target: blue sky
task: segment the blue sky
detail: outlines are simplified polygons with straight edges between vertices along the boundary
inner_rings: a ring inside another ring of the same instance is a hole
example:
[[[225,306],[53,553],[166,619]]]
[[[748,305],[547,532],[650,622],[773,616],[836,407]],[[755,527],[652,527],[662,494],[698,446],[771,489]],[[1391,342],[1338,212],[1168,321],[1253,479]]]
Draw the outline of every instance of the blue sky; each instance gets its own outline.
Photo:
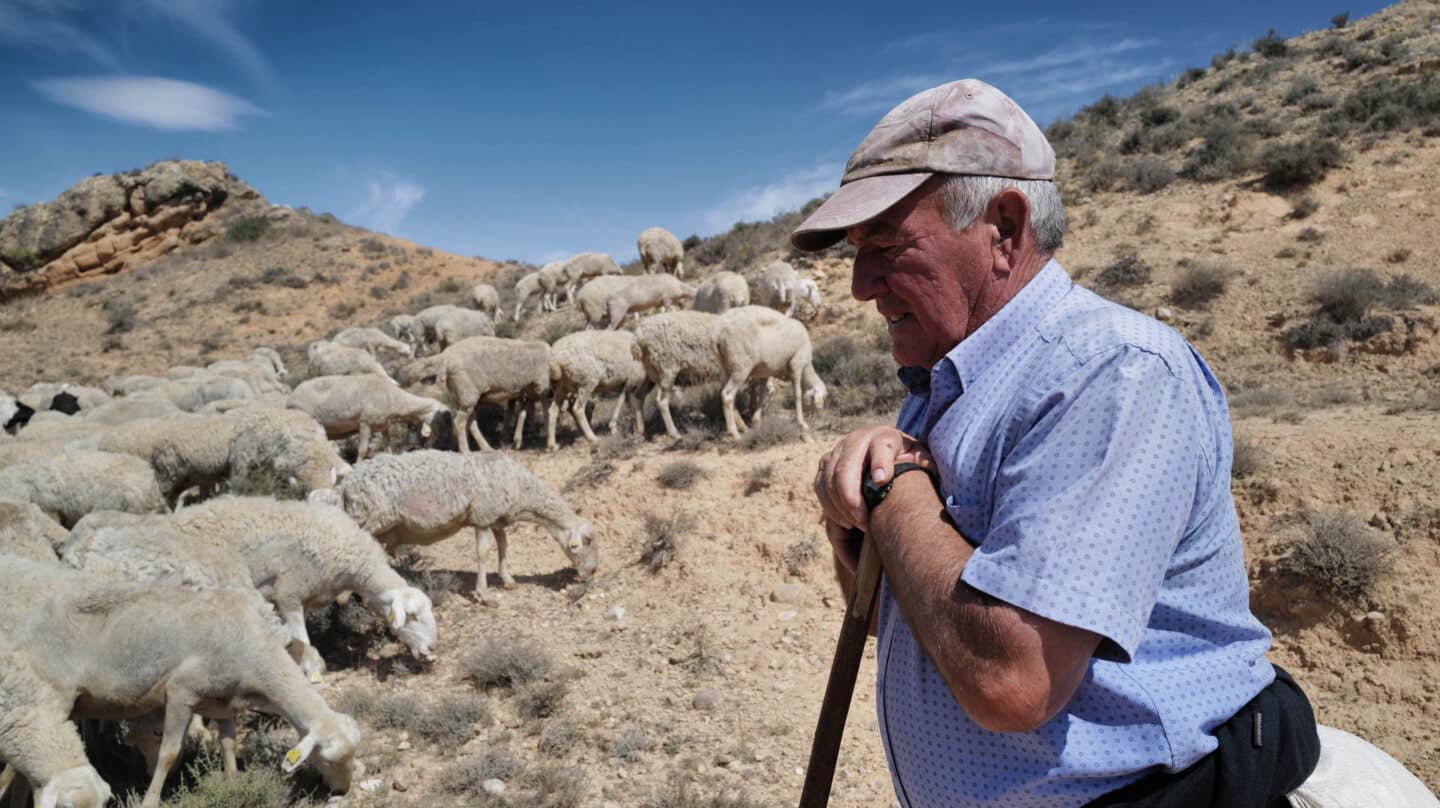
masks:
[[[191,0],[0,0],[0,210],[53,197],[88,174],[128,170],[170,157],[222,161],[272,201],[331,212],[343,220],[461,254],[540,261],[591,249],[633,260],[638,231],[659,224],[682,236],[720,232],[738,220],[765,218],[834,188],[849,152],[879,116],[911,93],[961,76],[987,79],[1013,96],[1044,126],[1109,92],[1123,96],[1275,29],[1284,37],[1324,27],[1342,9],[1358,18],[1387,5],[1379,2],[1094,2],[926,3],[777,2],[560,4],[529,3]]]

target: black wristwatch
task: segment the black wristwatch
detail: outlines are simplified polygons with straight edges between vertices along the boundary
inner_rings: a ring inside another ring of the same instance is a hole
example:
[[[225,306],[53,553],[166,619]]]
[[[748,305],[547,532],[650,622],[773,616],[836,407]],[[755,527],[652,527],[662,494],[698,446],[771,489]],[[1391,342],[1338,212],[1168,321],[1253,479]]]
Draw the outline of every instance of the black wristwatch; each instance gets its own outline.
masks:
[[[861,486],[862,497],[869,511],[873,511],[889,494],[895,481],[902,474],[912,471],[921,471],[931,478],[932,484],[938,482],[935,473],[931,470],[914,463],[902,462],[894,465],[890,480],[882,485],[875,483],[867,474]]]

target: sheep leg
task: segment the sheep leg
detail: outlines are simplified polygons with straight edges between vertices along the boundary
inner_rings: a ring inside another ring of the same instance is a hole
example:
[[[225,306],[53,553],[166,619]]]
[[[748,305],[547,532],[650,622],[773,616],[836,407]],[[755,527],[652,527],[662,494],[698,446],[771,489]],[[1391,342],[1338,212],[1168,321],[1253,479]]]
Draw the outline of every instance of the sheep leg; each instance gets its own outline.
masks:
[[[627,316],[629,307],[624,299],[619,297],[611,297],[606,303],[608,314],[608,321],[607,330],[613,330],[618,328]]]
[[[302,644],[302,652],[299,667],[312,683],[320,683],[323,667],[323,662],[311,644],[304,619],[303,606],[299,604],[286,604],[278,609],[283,622],[294,641]]]
[[[30,802],[32,794],[32,789],[28,780],[22,776],[16,776],[13,783],[13,787],[10,792],[10,808],[25,808]],[[14,771],[12,767],[7,766],[6,771]]]
[[[745,379],[732,374],[724,384],[721,391],[722,407],[727,432],[731,438],[738,438],[740,434],[739,422],[742,420],[735,403],[738,391],[744,386]]]
[[[590,397],[590,391],[581,388],[576,394],[571,404],[571,412],[577,424],[587,441],[593,444],[597,442],[597,438],[591,427],[585,410]],[[613,432],[614,419],[612,416],[611,431]]]
[[[515,450],[519,451],[522,447],[523,432],[528,410],[528,405],[522,402],[515,408],[519,411],[516,416],[516,423],[514,432],[513,445]]]
[[[232,716],[221,720],[219,726],[219,742],[222,754],[224,779],[233,780],[238,772],[236,756],[236,721]]]
[[[796,416],[797,422],[803,431],[808,432],[809,428],[808,424],[804,418],[803,411],[802,374],[799,370],[792,370],[795,400]]]
[[[614,434],[630,394],[629,389],[622,389],[616,400],[612,414],[607,424],[609,433]]]
[[[156,768],[142,803],[142,808],[159,808],[163,786],[180,754],[186,730],[189,724],[192,713],[191,705],[181,697],[182,691],[168,693],[165,713],[163,735],[160,747]]]
[[[510,573],[508,568],[507,551],[507,535],[503,527],[495,527],[493,531],[498,558],[498,567],[502,585],[505,589],[512,589],[516,587],[516,581]]]
[[[359,428],[359,432],[357,440],[356,459],[357,464],[366,457],[371,437],[371,432],[370,427],[366,424],[362,423]]]
[[[474,437],[478,445],[482,451],[489,451],[493,449],[488,443],[478,425],[478,403],[476,409],[472,409],[467,419],[467,430],[470,435]],[[468,441],[462,440],[460,444],[463,452],[469,453]]]
[[[486,556],[494,538],[491,528],[475,528],[476,538],[477,566],[477,574],[475,594],[482,603],[490,603],[486,570]]]
[[[558,416],[559,406],[557,401],[558,397],[552,391],[546,414],[546,450],[553,452],[559,447],[556,440],[556,421]]]
[[[680,434],[675,426],[669,407],[669,403],[673,387],[666,385],[662,385],[657,389],[656,402],[657,406],[660,411],[667,435],[672,439],[680,439]]]

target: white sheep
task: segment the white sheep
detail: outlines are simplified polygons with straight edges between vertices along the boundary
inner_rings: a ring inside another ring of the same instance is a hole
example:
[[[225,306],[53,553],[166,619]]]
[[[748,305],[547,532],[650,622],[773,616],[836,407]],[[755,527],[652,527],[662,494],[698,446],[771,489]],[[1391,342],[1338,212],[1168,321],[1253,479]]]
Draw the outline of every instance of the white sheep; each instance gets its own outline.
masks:
[[[251,581],[274,606],[294,639],[310,646],[303,608],[326,606],[347,590],[359,595],[369,610],[379,615],[416,658],[433,660],[437,629],[429,596],[409,585],[391,567],[381,546],[340,508],[313,502],[283,502],[261,497],[226,497],[178,510],[171,519],[175,528],[197,543],[219,544],[238,553],[247,562]]]
[[[379,329],[372,327],[351,327],[337,332],[329,341],[335,344],[365,350],[378,358],[381,351],[390,351],[401,356],[412,357],[414,352],[414,346],[389,336]]]
[[[486,283],[478,283],[471,288],[471,301],[476,309],[487,314],[494,319],[499,319],[503,314],[499,307],[500,300],[498,291],[493,285]]]
[[[395,424],[411,424],[419,427],[422,437],[429,437],[435,416],[446,408],[437,400],[411,394],[386,380],[370,375],[352,376],[325,376],[309,379],[297,386],[286,402],[286,406],[306,413],[322,425],[328,438],[333,440],[358,434],[357,461],[366,457],[372,433],[385,434],[388,448],[388,428]]]
[[[572,302],[567,273],[565,267],[568,259],[546,263],[536,272],[541,287],[544,292],[542,307],[544,311],[557,311],[559,307],[559,295],[562,290],[566,292],[566,303]]]
[[[517,462],[500,453],[458,454],[427,449],[405,454],[378,457],[359,464],[337,489],[345,511],[388,548],[401,544],[430,544],[448,537],[467,525],[475,530],[478,568],[477,589],[482,601],[488,597],[485,557],[492,541],[497,548],[501,583],[508,589],[516,584],[507,567],[507,526],[524,521],[535,522],[548,529],[582,579],[591,578],[599,562],[591,524],[579,517],[554,489]]]
[[[181,380],[169,381],[132,394],[131,399],[157,399],[169,401],[182,411],[194,413],[213,401],[248,398],[256,395],[256,388],[248,381],[237,376],[218,375],[205,371]]]
[[[311,367],[312,375],[322,376],[356,374],[374,374],[390,380],[389,375],[373,355],[363,349],[339,345],[321,340],[312,342],[307,348],[307,358]]]
[[[443,304],[426,308],[415,315],[416,321],[422,329],[422,338],[426,344],[434,343],[439,351],[466,338],[477,336],[495,336],[495,327],[493,319],[485,313],[448,304]]]
[[[656,402],[669,437],[677,439],[681,436],[670,414],[669,402],[677,384],[694,384],[720,378],[721,371],[710,330],[719,315],[695,311],[680,311],[657,314],[637,324],[635,335],[649,384],[656,388]]]
[[[411,346],[411,356],[419,348],[421,329],[414,316],[409,314],[400,314],[394,316],[387,322],[386,326],[390,331],[391,335]]]
[[[718,317],[712,327],[711,333],[724,380],[721,395],[727,432],[737,438],[743,423],[736,410],[735,399],[739,391],[750,383],[771,378],[793,381],[795,396],[796,419],[803,431],[809,429],[803,414],[803,401],[823,409],[826,392],[825,386],[814,369],[812,344],[805,325],[764,306],[745,306],[729,310]],[[758,424],[764,404],[767,385],[758,385],[759,400],[753,420]]]
[[[585,284],[576,295],[576,304],[586,318],[587,326],[591,328],[602,326],[612,329],[617,328],[629,315],[657,308],[682,307],[695,297],[695,288],[668,274],[635,276],[605,276],[593,279]]]
[[[82,741],[59,694],[37,672],[27,655],[22,654],[0,633],[0,757],[7,765],[5,776],[21,775],[36,792],[36,808],[103,808],[111,798],[111,790],[88,761]],[[12,798],[22,805],[26,802],[18,784],[14,784]],[[0,777],[0,792],[4,779]]]
[[[661,269],[678,277],[684,277],[683,259],[684,251],[681,241],[672,233],[662,227],[652,227],[640,232],[637,241],[637,248],[646,273],[653,273]]]
[[[547,291],[544,287],[545,277],[537,270],[536,272],[528,273],[517,280],[514,291],[517,302],[514,317],[515,322],[519,322],[525,307],[531,299],[537,296],[541,296],[541,311],[549,310],[546,304]]]
[[[0,469],[0,500],[32,503],[65,526],[71,526],[88,513],[98,510],[118,510],[136,513],[165,511],[166,504],[151,466],[143,460],[128,455],[72,448],[57,448],[43,460],[16,463]]]
[[[550,348],[550,375],[551,397],[547,420],[547,450],[556,449],[555,426],[559,409],[563,407],[571,413],[586,440],[593,443],[597,440],[586,414],[586,405],[596,392],[616,392],[620,394],[609,423],[609,429],[613,434],[627,399],[634,408],[637,430],[643,432],[641,401],[635,394],[644,389],[646,376],[634,335],[627,331],[576,332],[558,339]]]
[[[254,348],[246,360],[220,360],[212,363],[206,367],[206,371],[212,376],[227,376],[240,379],[246,382],[256,394],[281,391],[287,389],[283,381],[288,375],[287,369],[277,351],[267,347]]]
[[[28,502],[0,501],[0,554],[30,558],[39,561],[58,562],[57,552],[64,544],[68,537],[67,531],[56,521],[50,518],[37,506]]]
[[[608,275],[620,275],[624,271],[609,254],[588,252],[575,255],[562,264],[560,271],[566,294],[567,302],[573,302],[576,288],[583,282],[592,278]]]
[[[528,405],[538,402],[548,393],[550,377],[549,347],[545,342],[504,339],[491,337],[474,337],[455,344],[442,353],[432,368],[436,384],[445,391],[454,410],[461,452],[469,453],[465,433],[471,434],[482,449],[491,449],[478,425],[478,406],[483,403],[504,405],[509,410],[517,410],[514,443],[516,450],[521,447]]]
[[[748,283],[742,275],[734,272],[720,271],[711,275],[698,285],[693,305],[694,310],[718,314],[722,313],[729,309],[747,305],[750,301],[750,292]]]
[[[820,303],[818,288],[813,280],[802,278],[788,262],[777,260],[768,265],[763,272],[758,285],[760,304],[779,310],[783,306],[785,316],[792,316],[801,298],[808,300],[812,306],[818,307]]]
[[[35,604],[8,634],[15,649],[31,661],[38,676],[55,690],[60,709],[77,717],[140,718],[164,710],[163,731],[156,768],[141,806],[158,808],[162,788],[181,751],[183,736],[194,714],[222,720],[222,750],[227,750],[227,770],[234,755],[233,717],[248,704],[281,714],[301,732],[301,740],[286,756],[283,768],[288,772],[311,759],[333,791],[344,792],[350,787],[361,732],[353,719],[330,709],[289,657],[270,625],[252,610],[244,594],[226,589],[197,591],[161,586],[114,585],[68,570],[15,558],[0,566],[0,590],[28,598]]]

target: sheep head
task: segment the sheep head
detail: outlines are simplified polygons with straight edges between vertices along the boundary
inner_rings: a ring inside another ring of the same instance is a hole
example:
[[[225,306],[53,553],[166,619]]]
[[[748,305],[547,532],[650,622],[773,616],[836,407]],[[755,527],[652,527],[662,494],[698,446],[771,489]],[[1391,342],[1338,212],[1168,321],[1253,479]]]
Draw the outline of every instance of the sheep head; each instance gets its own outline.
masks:
[[[425,593],[413,587],[405,587],[383,591],[378,598],[389,626],[416,658],[431,661],[435,658],[433,650],[437,637],[437,631],[431,601]]]
[[[35,804],[39,808],[101,808],[108,803],[112,795],[109,787],[92,766],[86,765],[63,770],[46,783],[37,796]]]
[[[583,581],[592,577],[598,565],[598,552],[594,542],[592,523],[583,519],[579,519],[567,529],[552,531],[564,549],[573,566]]]
[[[332,713],[318,720],[301,739],[298,744],[287,752],[282,763],[283,772],[291,773],[308,760],[312,760],[330,790],[337,793],[348,792],[355,772],[355,756],[361,737],[359,727],[350,716],[339,713]],[[314,754],[318,748],[319,754]]]
[[[813,365],[806,365],[802,374],[803,399],[805,404],[818,409],[824,409],[827,393],[827,388],[814,369]]]

